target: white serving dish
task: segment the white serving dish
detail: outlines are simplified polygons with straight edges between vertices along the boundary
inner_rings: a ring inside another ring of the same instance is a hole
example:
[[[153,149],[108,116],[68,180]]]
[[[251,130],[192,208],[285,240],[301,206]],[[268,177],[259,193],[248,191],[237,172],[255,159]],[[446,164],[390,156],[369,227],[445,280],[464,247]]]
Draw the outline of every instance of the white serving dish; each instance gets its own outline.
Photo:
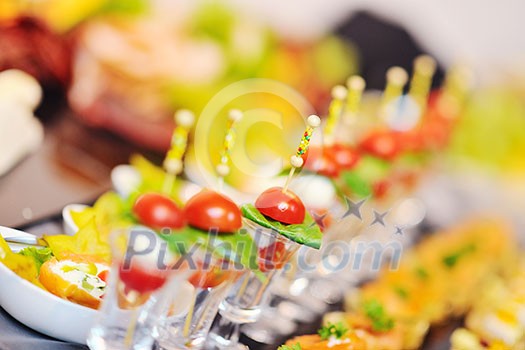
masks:
[[[0,306],[14,318],[25,325],[39,332],[54,338],[69,342],[85,344],[88,333],[95,319],[97,311],[68,301],[60,298],[44,290],[21,278],[0,262]],[[33,236],[24,232],[0,226],[0,235],[8,237]],[[12,249],[17,247],[10,244]]]
[[[73,220],[72,216],[71,215],[71,211],[77,211],[79,212],[87,208],[88,208],[88,206],[83,204],[69,204],[64,207],[62,211],[63,225],[63,229],[65,234],[70,235],[74,235],[79,229],[78,227]]]

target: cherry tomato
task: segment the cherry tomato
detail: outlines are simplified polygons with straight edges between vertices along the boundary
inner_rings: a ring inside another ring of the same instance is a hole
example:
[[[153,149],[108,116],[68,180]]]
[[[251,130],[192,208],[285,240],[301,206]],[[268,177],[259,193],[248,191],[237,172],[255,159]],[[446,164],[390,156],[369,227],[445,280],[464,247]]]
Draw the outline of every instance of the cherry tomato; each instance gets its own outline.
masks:
[[[402,151],[409,152],[416,152],[423,151],[425,148],[424,142],[421,137],[420,126],[413,129],[405,132],[400,133],[398,136],[398,140],[399,146]]]
[[[394,132],[387,130],[376,130],[369,134],[361,141],[360,145],[360,149],[365,152],[377,157],[388,160],[394,159],[398,154],[400,150],[399,140],[398,135]]]
[[[331,226],[333,222],[333,218],[329,211],[325,209],[310,209],[309,211],[312,216],[323,233],[328,227],[330,227]]]
[[[136,264],[132,264],[129,268],[126,268],[121,264],[119,268],[119,272],[120,280],[125,284],[126,288],[142,293],[152,292],[162,287],[166,283],[168,275],[168,270],[157,270],[149,271],[142,267]]]
[[[281,269],[286,262],[286,248],[284,242],[276,241],[268,246],[260,249],[258,255],[258,263],[259,269],[263,272],[270,271],[276,269]]]
[[[311,171],[330,178],[334,178],[338,177],[341,169],[334,159],[332,157],[328,157],[324,149],[317,147],[310,147],[308,151],[303,155],[304,165],[305,168]]]
[[[440,149],[446,146],[447,142],[448,142],[450,133],[449,126],[446,121],[438,118],[434,118],[427,121],[422,125],[421,130],[421,137],[423,141],[425,148],[433,150]]]
[[[407,188],[411,189],[415,187],[418,181],[418,173],[416,172],[408,172],[408,171],[403,173],[398,176],[399,180],[400,183]]]
[[[383,199],[388,193],[392,185],[388,180],[381,180],[373,184],[373,196],[378,199]]]
[[[222,268],[222,266],[216,266],[210,267],[204,271],[202,268],[203,264],[199,262],[199,270],[192,275],[188,280],[194,287],[199,288],[207,289],[208,288],[213,288],[221,284],[226,281],[231,277],[234,272]]]
[[[239,208],[232,200],[216,192],[210,190],[204,189],[189,200],[184,209],[184,214],[189,224],[194,227],[207,231],[213,228],[217,229],[220,233],[231,233],[236,231],[242,227],[242,216]]]
[[[104,270],[100,272],[97,276],[99,278],[106,283],[107,283],[108,273],[109,275],[109,270]]]
[[[170,228],[174,228],[174,229],[183,227],[185,223],[183,218],[182,211],[172,199],[161,194],[155,193],[146,193],[138,197],[133,207],[133,212],[141,223],[155,229]]]
[[[340,169],[345,169],[343,170],[351,169],[358,161],[360,157],[358,152],[351,147],[339,144],[335,144],[325,149],[325,154],[333,159]]]
[[[289,224],[299,224],[303,223],[305,216],[305,206],[296,194],[295,194],[289,190],[283,193],[283,188],[279,187],[272,187],[260,194],[255,202],[255,206],[262,214],[282,223]]]

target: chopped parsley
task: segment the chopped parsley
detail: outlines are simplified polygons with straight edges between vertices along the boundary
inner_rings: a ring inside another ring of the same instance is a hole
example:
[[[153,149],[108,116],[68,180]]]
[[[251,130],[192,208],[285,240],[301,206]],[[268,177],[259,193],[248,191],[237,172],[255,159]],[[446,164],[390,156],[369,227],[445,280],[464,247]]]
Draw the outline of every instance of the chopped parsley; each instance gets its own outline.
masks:
[[[415,272],[416,275],[419,279],[424,280],[428,279],[429,275],[428,271],[424,268],[422,267],[418,267],[415,271]]]
[[[387,315],[382,304],[378,300],[373,299],[364,303],[363,308],[364,306],[365,315],[371,320],[372,324],[372,330],[378,332],[386,332],[390,330],[394,327],[394,320]]]
[[[94,288],[94,286],[88,282],[88,276],[86,276],[82,281],[82,288],[83,288],[89,292],[91,292]]]
[[[408,291],[404,288],[399,286],[396,286],[395,288],[394,286],[394,290],[398,296],[402,299],[408,299],[409,295]]]
[[[327,340],[331,337],[333,336],[337,339],[340,339],[347,333],[348,329],[342,322],[339,322],[335,324],[329,323],[325,326],[318,330],[318,334],[319,334],[322,340]]]
[[[298,343],[295,344],[291,346],[286,345],[282,345],[276,350],[301,350],[301,345]]]
[[[457,251],[443,257],[442,261],[445,266],[449,268],[453,268],[457,263],[459,259],[470,253],[475,251],[476,248],[474,244],[470,244],[466,246],[465,246]]]

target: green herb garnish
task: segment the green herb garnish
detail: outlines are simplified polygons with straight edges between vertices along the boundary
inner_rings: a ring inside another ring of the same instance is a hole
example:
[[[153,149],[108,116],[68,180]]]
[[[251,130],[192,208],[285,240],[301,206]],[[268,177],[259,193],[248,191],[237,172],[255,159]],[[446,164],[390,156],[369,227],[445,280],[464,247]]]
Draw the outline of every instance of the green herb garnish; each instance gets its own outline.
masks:
[[[429,275],[426,269],[422,267],[418,267],[415,271],[416,276],[420,279],[423,280],[424,280],[428,279]]]
[[[82,288],[88,291],[89,292],[91,292],[94,288],[94,286],[90,284],[87,280],[87,276],[83,279],[82,284]]]
[[[31,257],[35,261],[35,265],[37,269],[37,271],[40,271],[40,267],[47,261],[53,257],[53,254],[51,250],[52,249],[46,248],[27,247],[23,249],[17,253],[24,256]]]
[[[284,224],[266,217],[256,209],[254,205],[250,204],[246,204],[241,207],[241,211],[244,217],[245,217],[264,227],[272,229],[291,240],[297,243],[305,245],[316,249],[320,249],[322,238],[322,233],[319,227],[308,213],[306,213],[305,218],[302,224],[294,224],[290,225]]]
[[[386,332],[390,330],[394,327],[394,320],[387,315],[382,304],[378,300],[373,299],[364,303],[363,307],[366,315],[372,322],[372,329],[377,332]]]
[[[402,299],[408,299],[409,295],[408,291],[405,289],[399,286],[396,286],[395,288],[394,286],[394,290],[398,296]]]
[[[453,268],[456,265],[460,258],[474,251],[475,251],[476,248],[474,244],[470,244],[455,252],[450,254],[443,257],[442,261],[445,266],[449,268]]]
[[[297,343],[291,346],[284,345],[278,346],[280,347],[276,350],[300,350],[302,349],[300,343]]]
[[[348,329],[342,322],[339,322],[335,324],[329,323],[318,330],[318,334],[319,334],[322,340],[327,340],[331,337],[333,336],[337,339],[340,339],[347,333]]]
[[[366,197],[372,194],[373,190],[371,184],[364,178],[357,173],[352,171],[346,171],[341,174],[341,176],[346,186],[350,189],[352,193],[359,197]]]

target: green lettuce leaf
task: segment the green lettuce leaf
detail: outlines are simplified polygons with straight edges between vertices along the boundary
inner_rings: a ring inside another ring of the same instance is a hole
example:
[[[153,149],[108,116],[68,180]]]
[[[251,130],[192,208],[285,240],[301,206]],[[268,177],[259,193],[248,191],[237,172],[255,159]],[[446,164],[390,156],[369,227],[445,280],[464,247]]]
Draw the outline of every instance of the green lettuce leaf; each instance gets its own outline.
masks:
[[[297,243],[311,247],[316,249],[320,249],[322,238],[322,233],[319,227],[308,213],[306,213],[304,221],[302,224],[296,224],[288,225],[268,218],[261,213],[251,204],[246,204],[241,207],[241,211],[244,217],[251,220],[264,227],[272,229],[291,240]]]
[[[27,247],[18,252],[18,254],[28,257],[32,258],[35,262],[35,265],[38,271],[40,271],[40,267],[47,261],[53,257],[53,254],[51,250],[52,249],[46,248]]]
[[[350,193],[360,198],[363,198],[371,195],[373,190],[373,184],[383,179],[387,178],[391,165],[387,162],[381,159],[370,156],[364,156],[357,165],[357,167],[349,171],[342,171],[338,180],[344,188],[345,187],[350,190]],[[342,191],[346,194],[347,191]]]
[[[131,195],[129,200],[134,202],[134,200],[139,195],[146,192],[153,192],[164,193],[163,187],[167,174],[162,167],[157,166],[141,155],[135,154],[130,157],[130,163],[140,174],[142,181],[137,191]],[[170,193],[166,193],[179,205],[182,205],[183,203],[180,197],[180,192],[183,182],[176,180],[174,183]]]

